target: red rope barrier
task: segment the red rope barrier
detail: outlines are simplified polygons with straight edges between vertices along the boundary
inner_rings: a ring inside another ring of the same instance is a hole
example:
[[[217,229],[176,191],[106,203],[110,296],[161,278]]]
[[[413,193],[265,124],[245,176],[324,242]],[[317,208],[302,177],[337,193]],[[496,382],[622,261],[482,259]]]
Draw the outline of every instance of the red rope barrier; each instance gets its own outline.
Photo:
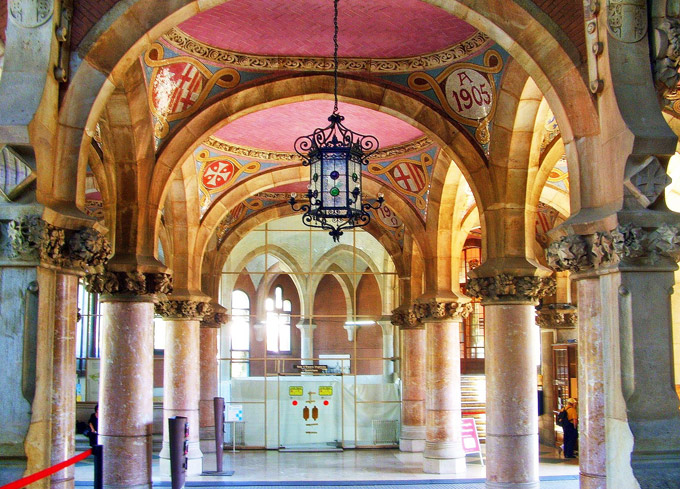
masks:
[[[23,478],[0,487],[0,489],[17,489],[22,488],[38,480],[57,472],[86,458],[92,454],[92,449],[88,449],[88,450],[67,460]]]

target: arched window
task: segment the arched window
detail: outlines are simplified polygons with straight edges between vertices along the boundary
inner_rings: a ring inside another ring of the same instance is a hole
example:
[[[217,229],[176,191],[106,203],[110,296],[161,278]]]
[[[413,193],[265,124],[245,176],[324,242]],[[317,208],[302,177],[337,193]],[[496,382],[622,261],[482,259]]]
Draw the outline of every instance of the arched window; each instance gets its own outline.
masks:
[[[283,300],[283,287],[277,286],[274,292],[274,298],[267,298],[265,301],[267,336],[267,350],[271,352],[279,353],[289,353],[291,350],[291,320],[292,304],[290,300]]]
[[[249,371],[250,327],[250,300],[247,294],[239,289],[232,292],[231,307],[231,355],[232,361],[231,365],[232,377],[248,377]]]

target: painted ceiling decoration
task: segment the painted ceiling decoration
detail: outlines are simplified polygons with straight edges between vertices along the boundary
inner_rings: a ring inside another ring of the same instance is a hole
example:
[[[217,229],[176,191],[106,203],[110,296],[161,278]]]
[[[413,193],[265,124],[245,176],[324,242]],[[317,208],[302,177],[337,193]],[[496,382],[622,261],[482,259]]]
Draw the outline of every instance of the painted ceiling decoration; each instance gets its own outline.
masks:
[[[202,218],[214,202],[220,198],[229,188],[261,171],[265,171],[286,164],[298,164],[298,162],[257,160],[237,155],[222,154],[214,149],[199,145],[193,156],[198,178],[198,195]],[[432,171],[438,148],[431,142],[428,148],[419,152],[377,162],[371,162],[363,173],[367,177],[381,180],[391,187],[407,201],[418,213],[424,223],[426,216]]]
[[[558,211],[545,203],[539,202],[538,208],[536,213],[535,230],[535,238],[543,248],[547,248],[550,242],[547,232],[554,228],[559,215]]]
[[[205,46],[175,28],[167,33],[144,54],[142,62],[147,79],[149,104],[153,117],[157,149],[178,122],[193,114],[210,98],[224,91],[244,88],[251,82],[273,76],[281,71],[330,71],[333,65],[327,57],[296,59],[279,56],[259,57],[254,55],[231,52],[218,52],[220,48]],[[365,71],[365,77],[376,77],[410,90],[414,96],[423,96],[434,102],[456,122],[460,124],[480,146],[480,153],[485,153],[488,148],[488,121],[494,116],[496,101],[496,89],[508,54],[481,33],[472,29],[470,35],[442,52],[406,59],[363,60],[349,57],[338,60],[340,72]],[[449,22],[468,25],[450,16],[446,16]],[[234,142],[218,136],[223,141]]]
[[[455,120],[468,127],[474,127],[474,138],[487,151],[490,140],[490,123],[495,113],[497,97],[496,88],[498,81],[494,76],[500,74],[505,62],[498,51],[491,49],[484,53],[482,61],[459,63],[449,66],[435,77],[424,71],[414,72],[408,78],[408,88],[421,92],[431,92],[447,114]]]
[[[543,137],[540,146],[540,150],[541,158],[545,154],[547,149],[550,147],[552,142],[557,139],[558,136],[560,136],[560,130],[555,117],[551,110],[549,108],[543,128]]]
[[[566,155],[563,155],[550,172],[546,185],[546,186],[562,192],[568,196],[569,194],[569,176],[567,164]]]

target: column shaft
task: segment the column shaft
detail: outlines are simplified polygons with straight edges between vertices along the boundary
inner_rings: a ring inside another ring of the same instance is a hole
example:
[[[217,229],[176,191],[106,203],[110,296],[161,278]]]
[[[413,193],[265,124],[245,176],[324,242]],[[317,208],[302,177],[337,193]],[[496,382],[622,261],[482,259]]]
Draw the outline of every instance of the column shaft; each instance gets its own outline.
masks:
[[[166,319],[166,338],[164,364],[163,445],[160,455],[160,464],[161,474],[170,475],[168,418],[174,416],[186,416],[189,424],[189,446],[187,474],[198,474],[202,472],[202,453],[200,449],[199,434],[200,366],[200,319]]]
[[[217,346],[219,329],[211,327],[200,327],[200,390],[199,413],[201,451],[205,453],[215,451],[214,439],[215,435],[213,398],[218,396],[218,377]]]
[[[75,338],[76,334],[77,295],[78,277],[74,274],[56,273],[56,282],[54,337],[52,403],[52,441],[51,461],[52,465],[65,461],[74,455],[75,416],[76,404],[75,400],[76,366],[75,360],[76,352]],[[56,473],[51,476],[51,488],[56,489],[74,488],[74,465]]]
[[[103,445],[104,461],[104,487],[114,489],[151,489],[152,428],[153,424],[153,329],[154,307],[151,297],[138,296],[127,299],[116,296],[102,298],[101,308],[102,318],[99,426],[99,443]]]
[[[427,352],[426,357],[426,439],[424,453],[424,473],[456,473],[465,471],[465,455],[462,445],[460,369],[460,320],[434,320],[425,322]]]
[[[424,328],[420,329],[402,329],[402,360],[401,364],[402,386],[401,431],[399,445],[401,451],[410,452],[422,452],[425,447],[425,393],[426,333]]]
[[[538,466],[538,431],[536,369],[533,352],[533,343],[538,332],[534,324],[534,306],[530,304],[491,304],[485,304],[486,324],[486,360],[485,364],[487,388],[487,419],[486,432],[487,474],[486,487],[496,489],[539,489]]]

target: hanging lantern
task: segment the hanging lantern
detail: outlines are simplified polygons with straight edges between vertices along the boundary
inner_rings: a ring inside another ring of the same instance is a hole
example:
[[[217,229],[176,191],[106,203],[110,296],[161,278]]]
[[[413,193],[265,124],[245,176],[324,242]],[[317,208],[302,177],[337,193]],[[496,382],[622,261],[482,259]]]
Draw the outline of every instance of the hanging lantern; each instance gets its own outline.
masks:
[[[306,196],[309,201],[300,203],[296,200],[297,195],[293,193],[289,202],[294,211],[304,211],[303,223],[310,227],[326,229],[337,243],[344,229],[366,226],[370,221],[370,215],[367,210],[378,209],[384,200],[381,194],[373,204],[362,202],[362,167],[368,164],[367,158],[378,150],[379,143],[376,137],[353,132],[342,124],[344,117],[339,114],[337,92],[338,81],[337,5],[339,0],[335,0],[334,21],[335,32],[334,39],[334,88],[335,103],[333,112],[328,119],[330,125],[325,128],[317,128],[312,134],[299,137],[295,142],[295,151],[302,157],[303,165],[310,167],[310,179]]]

